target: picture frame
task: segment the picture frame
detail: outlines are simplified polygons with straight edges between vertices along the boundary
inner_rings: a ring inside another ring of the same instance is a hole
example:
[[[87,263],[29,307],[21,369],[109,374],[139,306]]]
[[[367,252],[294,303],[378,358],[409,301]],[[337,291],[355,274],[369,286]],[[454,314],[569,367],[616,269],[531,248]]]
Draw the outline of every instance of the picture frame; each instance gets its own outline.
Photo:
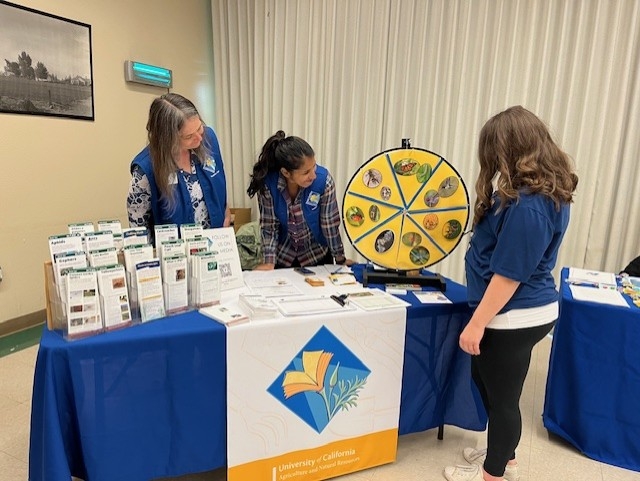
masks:
[[[92,63],[91,25],[12,3],[0,0],[0,60],[4,64],[0,70],[0,113],[36,115],[95,121]]]

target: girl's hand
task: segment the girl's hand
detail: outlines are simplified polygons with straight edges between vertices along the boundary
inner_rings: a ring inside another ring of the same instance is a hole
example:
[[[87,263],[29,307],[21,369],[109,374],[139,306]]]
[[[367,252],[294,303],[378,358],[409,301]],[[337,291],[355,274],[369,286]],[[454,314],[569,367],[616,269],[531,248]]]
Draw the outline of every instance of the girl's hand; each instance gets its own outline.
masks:
[[[465,352],[471,355],[479,355],[480,351],[479,344],[484,334],[485,328],[470,321],[461,334],[459,340],[459,347]]]

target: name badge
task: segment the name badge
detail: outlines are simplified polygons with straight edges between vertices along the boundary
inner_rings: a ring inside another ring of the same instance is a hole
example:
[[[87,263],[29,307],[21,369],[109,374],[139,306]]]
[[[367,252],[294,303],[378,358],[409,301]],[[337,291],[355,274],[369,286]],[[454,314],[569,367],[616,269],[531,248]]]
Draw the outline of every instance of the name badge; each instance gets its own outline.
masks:
[[[207,172],[213,177],[218,174],[218,171],[215,159],[211,157],[207,157],[202,168]]]
[[[317,208],[320,200],[320,193],[312,191],[311,191],[308,196],[306,201],[306,205],[308,205],[314,210]]]

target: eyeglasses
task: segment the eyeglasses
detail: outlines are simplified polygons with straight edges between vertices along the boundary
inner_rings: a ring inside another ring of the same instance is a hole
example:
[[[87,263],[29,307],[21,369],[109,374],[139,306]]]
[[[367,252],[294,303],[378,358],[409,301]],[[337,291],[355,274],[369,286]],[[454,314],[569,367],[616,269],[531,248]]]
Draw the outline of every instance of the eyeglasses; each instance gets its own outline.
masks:
[[[189,134],[186,135],[182,135],[179,137],[183,140],[190,140],[197,134],[201,136],[204,130],[204,123],[200,120],[200,124],[197,130]]]

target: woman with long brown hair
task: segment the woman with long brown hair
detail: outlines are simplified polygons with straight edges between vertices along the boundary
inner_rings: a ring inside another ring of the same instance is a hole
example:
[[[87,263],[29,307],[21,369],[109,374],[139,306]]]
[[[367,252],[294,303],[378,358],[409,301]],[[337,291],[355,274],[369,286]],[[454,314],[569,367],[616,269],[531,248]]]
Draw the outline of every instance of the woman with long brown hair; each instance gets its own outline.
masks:
[[[472,376],[481,394],[488,416],[487,449],[466,448],[462,453],[471,466],[453,466],[445,468],[444,475],[450,481],[515,481],[519,479],[515,451],[520,439],[522,425],[519,406],[523,385],[528,371],[533,347],[550,332],[558,316],[558,293],[552,273],[563,237],[569,223],[570,207],[578,180],[569,157],[553,141],[545,124],[535,114],[517,105],[500,113],[488,120],[480,132],[479,153],[480,172],[476,184],[473,236],[465,259],[469,304],[475,311],[459,338],[460,349],[472,355]]]

